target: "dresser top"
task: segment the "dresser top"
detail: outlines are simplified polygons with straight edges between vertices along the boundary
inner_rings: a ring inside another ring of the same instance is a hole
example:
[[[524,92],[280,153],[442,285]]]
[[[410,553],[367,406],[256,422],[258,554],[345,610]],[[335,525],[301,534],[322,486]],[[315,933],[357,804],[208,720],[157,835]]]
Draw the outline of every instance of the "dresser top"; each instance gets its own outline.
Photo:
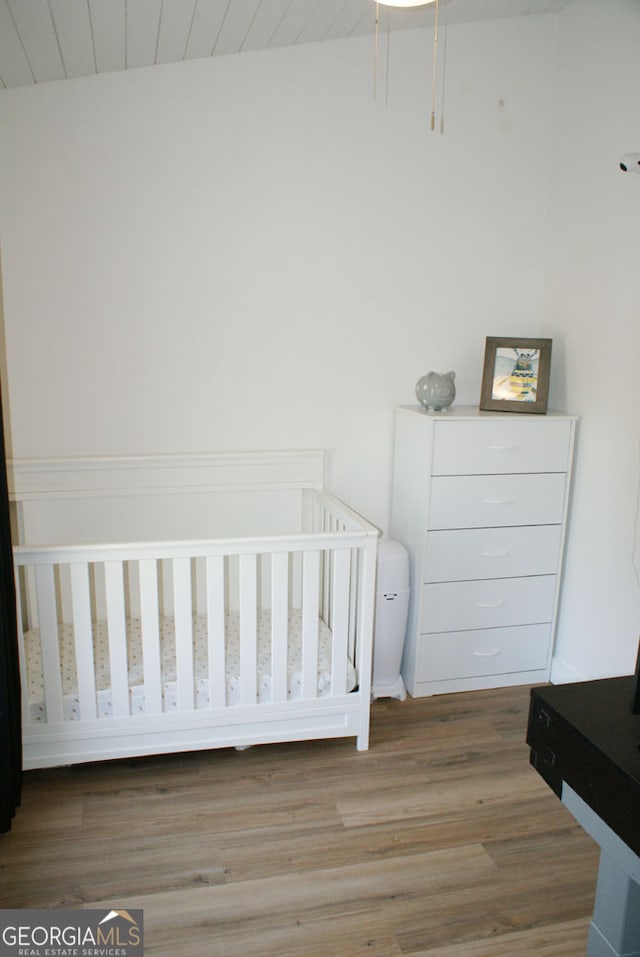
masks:
[[[559,411],[549,411],[543,414],[539,413],[488,411],[481,410],[476,406],[454,405],[447,409],[439,412],[429,411],[420,405],[400,405],[396,408],[401,411],[438,419],[475,420],[485,418],[512,420],[517,420],[521,418],[528,420],[542,420],[551,418],[576,420],[577,416],[570,413]]]

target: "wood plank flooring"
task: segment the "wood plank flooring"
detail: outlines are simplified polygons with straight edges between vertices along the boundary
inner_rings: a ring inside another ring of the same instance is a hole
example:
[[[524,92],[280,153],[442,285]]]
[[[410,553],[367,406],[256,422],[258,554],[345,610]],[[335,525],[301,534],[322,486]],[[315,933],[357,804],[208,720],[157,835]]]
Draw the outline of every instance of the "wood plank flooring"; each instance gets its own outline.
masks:
[[[359,754],[352,740],[300,743],[121,761],[26,773],[22,805],[10,833],[0,837],[0,902],[3,907],[115,907],[144,909],[145,954],[160,957],[359,957],[584,957],[598,865],[598,849],[529,765],[525,739],[529,689],[521,687],[404,701],[380,700],[373,703],[371,750]]]

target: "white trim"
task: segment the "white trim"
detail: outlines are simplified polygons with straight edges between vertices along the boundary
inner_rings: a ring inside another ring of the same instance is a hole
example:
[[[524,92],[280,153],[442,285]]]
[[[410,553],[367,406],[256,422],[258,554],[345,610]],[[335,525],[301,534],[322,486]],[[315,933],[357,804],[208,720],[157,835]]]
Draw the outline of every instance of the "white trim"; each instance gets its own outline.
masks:
[[[556,657],[553,657],[551,665],[550,680],[552,684],[564,684],[575,683],[588,680],[572,668]]]
[[[130,494],[164,494],[221,490],[310,488],[319,489],[323,486],[324,454],[322,450],[265,452],[225,452],[165,455],[14,459],[7,462],[10,500],[22,501],[64,497],[98,497],[104,494],[111,496]]]

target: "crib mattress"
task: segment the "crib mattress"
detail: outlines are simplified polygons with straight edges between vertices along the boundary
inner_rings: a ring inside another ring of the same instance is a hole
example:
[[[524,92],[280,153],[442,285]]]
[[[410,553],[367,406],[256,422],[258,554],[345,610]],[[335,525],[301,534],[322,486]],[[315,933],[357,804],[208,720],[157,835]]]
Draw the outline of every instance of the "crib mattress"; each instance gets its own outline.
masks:
[[[39,631],[35,629],[24,634],[29,720],[33,723],[46,723],[46,711]],[[77,685],[73,625],[59,625],[61,674],[65,720],[79,720],[81,716]],[[127,637],[130,713],[145,713],[145,696],[141,622],[136,618],[127,620]],[[98,717],[110,717],[112,713],[107,623],[100,621],[93,626],[94,662]],[[240,617],[238,613],[226,612],[225,624],[226,705],[243,704],[240,677]],[[164,616],[160,621],[160,632],[163,711],[177,711],[177,696],[174,619]],[[207,615],[193,615],[195,709],[207,708],[210,703],[208,672],[208,642]],[[256,689],[259,704],[272,701],[271,658],[271,616],[269,611],[258,612],[257,661]],[[287,695],[289,700],[301,698],[302,620],[300,611],[293,610],[289,612],[288,639]],[[331,631],[323,620],[319,619],[317,675],[317,696],[327,696],[331,690]],[[353,690],[357,683],[355,668],[347,661],[347,691]]]

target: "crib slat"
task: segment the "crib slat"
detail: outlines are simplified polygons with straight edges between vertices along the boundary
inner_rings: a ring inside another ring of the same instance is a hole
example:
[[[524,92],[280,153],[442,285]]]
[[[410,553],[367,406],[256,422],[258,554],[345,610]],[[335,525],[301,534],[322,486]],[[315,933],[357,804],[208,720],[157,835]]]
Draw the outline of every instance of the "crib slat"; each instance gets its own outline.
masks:
[[[37,566],[35,572],[36,592],[41,645],[41,651],[46,707],[47,723],[56,723],[64,720],[63,698],[61,678],[59,641],[54,576],[54,566]]]
[[[27,571],[16,566],[14,570],[16,593],[17,632],[18,636],[18,647],[19,667],[21,679],[21,693],[23,724],[30,724],[30,717],[28,711],[28,687],[24,637],[23,603],[22,586],[25,576],[21,573]]]
[[[23,622],[24,627],[28,630],[38,627],[37,619],[33,619],[34,611],[37,607],[37,598],[35,580],[35,567],[28,565],[23,567],[24,574],[23,587],[23,611],[24,615]]]
[[[174,607],[176,654],[177,704],[179,712],[194,710],[193,624],[192,619],[191,563],[189,558],[178,558],[173,560]]]
[[[301,608],[302,604],[302,552],[298,551],[293,551],[290,555],[289,587],[290,595],[290,603],[292,608]]]
[[[113,717],[122,717],[129,715],[129,695],[124,588],[123,561],[106,561],[104,565],[107,620]]]
[[[145,713],[160,713],[162,709],[162,686],[160,648],[158,589],[158,562],[152,559],[139,561],[139,570],[140,610],[142,637]]]
[[[304,551],[303,568],[302,638],[302,698],[307,699],[317,697],[318,637],[319,587],[320,554],[318,550]]]
[[[351,557],[349,549],[336,549],[334,552],[332,590],[332,675],[331,686],[333,695],[341,695],[346,693],[348,640],[350,580]]]
[[[240,677],[242,701],[242,705],[255,704],[257,699],[257,584],[256,579],[257,563],[255,554],[242,554],[239,561],[240,636]]]
[[[269,603],[271,591],[271,561],[272,555],[269,553],[263,553],[258,556],[258,608],[265,609],[270,607]]]
[[[349,608],[355,610],[357,606],[358,586],[358,573],[359,549],[351,549],[350,589]],[[356,633],[357,617],[355,613],[349,615],[348,657],[355,666],[356,654]]]
[[[288,576],[289,554],[285,552],[272,554],[271,581],[271,658],[272,702],[282,702],[287,700],[288,683],[287,678],[288,624]]]
[[[70,566],[71,602],[79,702],[81,719],[95,719],[97,715],[97,706],[90,592],[89,567],[87,563],[75,563]]]
[[[332,551],[328,549],[322,552],[322,596],[321,613],[325,621],[330,627],[331,621],[331,587]],[[327,532],[330,529],[331,517],[327,509],[323,507],[322,512],[322,529]]]
[[[358,687],[362,710],[360,732],[357,737],[357,750],[367,750],[369,745],[369,725],[371,697],[374,615],[376,579],[377,537],[370,535],[366,545],[360,551],[358,569],[357,634],[356,640]]]
[[[209,696],[211,708],[226,705],[226,670],[225,637],[224,580],[224,556],[209,556],[206,560],[206,578],[208,641],[208,664]]]

